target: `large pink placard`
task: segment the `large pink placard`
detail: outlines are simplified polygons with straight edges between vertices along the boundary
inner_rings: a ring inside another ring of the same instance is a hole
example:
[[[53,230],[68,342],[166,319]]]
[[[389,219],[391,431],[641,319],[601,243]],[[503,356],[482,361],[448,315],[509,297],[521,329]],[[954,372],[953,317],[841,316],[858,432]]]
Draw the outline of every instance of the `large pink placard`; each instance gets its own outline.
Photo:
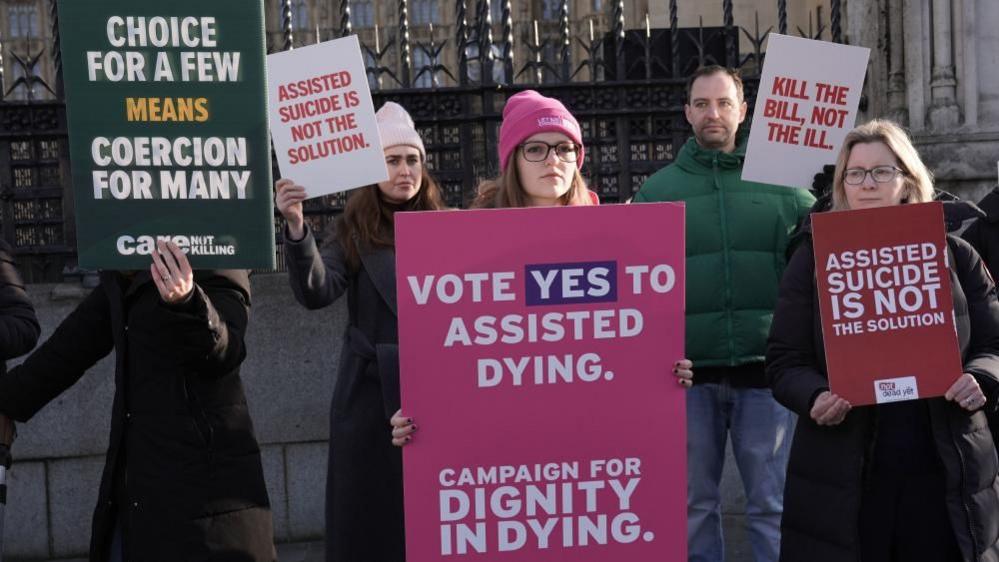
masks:
[[[540,562],[572,560],[576,562],[665,562],[686,560],[686,441],[684,396],[672,373],[673,363],[684,355],[684,210],[681,203],[616,206],[405,213],[396,215],[397,280],[402,404],[419,428],[403,453],[407,558],[409,562],[453,560]]]

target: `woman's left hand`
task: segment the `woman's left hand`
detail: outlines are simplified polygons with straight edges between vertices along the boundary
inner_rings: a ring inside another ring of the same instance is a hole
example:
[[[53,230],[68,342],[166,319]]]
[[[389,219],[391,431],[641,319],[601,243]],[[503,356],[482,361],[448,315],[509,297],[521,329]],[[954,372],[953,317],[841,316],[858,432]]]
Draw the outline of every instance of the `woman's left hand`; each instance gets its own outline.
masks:
[[[957,380],[945,393],[945,399],[956,402],[959,406],[969,411],[974,411],[980,409],[985,406],[987,400],[976,379],[970,374],[964,372]]]
[[[158,240],[156,250],[152,252],[153,262],[150,267],[151,274],[163,301],[169,304],[177,304],[186,301],[194,288],[193,272],[185,254],[176,244],[171,241]]]
[[[683,387],[687,389],[691,388],[693,383],[693,371],[692,373],[693,363],[688,359],[685,358],[678,361],[674,364],[673,373],[677,378],[679,384]]]
[[[392,438],[392,444],[398,447],[404,446],[412,441],[412,433],[416,431],[417,427],[414,423],[414,419],[403,415],[402,409],[398,409],[389,421],[392,428],[391,434]]]

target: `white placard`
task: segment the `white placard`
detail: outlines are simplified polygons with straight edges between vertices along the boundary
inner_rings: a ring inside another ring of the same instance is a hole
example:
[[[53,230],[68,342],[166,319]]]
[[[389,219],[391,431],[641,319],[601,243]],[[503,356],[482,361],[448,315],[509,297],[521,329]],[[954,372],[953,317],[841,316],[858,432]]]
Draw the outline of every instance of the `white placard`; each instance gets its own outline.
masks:
[[[306,188],[309,198],[347,190],[386,180],[388,176],[366,74],[357,36],[349,36],[315,45],[267,55],[269,123],[274,147],[282,177],[291,179]]]
[[[834,164],[845,136],[855,125],[870,50],[866,48],[773,34],[769,36],[764,67],[758,92],[742,178],[749,181],[803,188],[811,186],[815,174],[821,172],[824,165]]]

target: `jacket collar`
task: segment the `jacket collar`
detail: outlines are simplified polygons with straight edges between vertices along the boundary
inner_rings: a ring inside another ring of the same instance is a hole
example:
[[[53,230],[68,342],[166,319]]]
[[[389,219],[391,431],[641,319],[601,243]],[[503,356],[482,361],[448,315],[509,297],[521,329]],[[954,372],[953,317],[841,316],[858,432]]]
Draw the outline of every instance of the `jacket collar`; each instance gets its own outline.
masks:
[[[748,139],[748,131],[741,126],[736,136],[736,147],[734,151],[729,153],[714,149],[708,149],[701,146],[694,137],[690,137],[681,150],[678,156],[678,161],[682,167],[689,169],[712,169],[716,162],[719,169],[738,169],[743,165]]]

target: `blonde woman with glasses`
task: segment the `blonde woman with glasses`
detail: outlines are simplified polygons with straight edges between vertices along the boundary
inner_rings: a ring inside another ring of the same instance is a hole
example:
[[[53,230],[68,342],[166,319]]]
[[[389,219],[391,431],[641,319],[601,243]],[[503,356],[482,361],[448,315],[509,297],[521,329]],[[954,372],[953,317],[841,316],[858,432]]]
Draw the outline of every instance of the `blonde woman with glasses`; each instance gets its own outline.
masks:
[[[956,327],[964,369],[943,397],[856,408],[829,390],[815,282],[814,254],[810,238],[798,248],[783,277],[767,348],[767,375],[776,399],[799,415],[788,466],[782,527],[781,561],[937,562],[999,560],[999,486],[996,451],[983,409],[994,408],[999,388],[999,309],[992,280],[978,255],[967,243],[952,236],[947,238]],[[875,120],[850,131],[839,154],[833,182],[833,211],[865,209],[932,201],[932,177],[904,131],[891,121]]]

